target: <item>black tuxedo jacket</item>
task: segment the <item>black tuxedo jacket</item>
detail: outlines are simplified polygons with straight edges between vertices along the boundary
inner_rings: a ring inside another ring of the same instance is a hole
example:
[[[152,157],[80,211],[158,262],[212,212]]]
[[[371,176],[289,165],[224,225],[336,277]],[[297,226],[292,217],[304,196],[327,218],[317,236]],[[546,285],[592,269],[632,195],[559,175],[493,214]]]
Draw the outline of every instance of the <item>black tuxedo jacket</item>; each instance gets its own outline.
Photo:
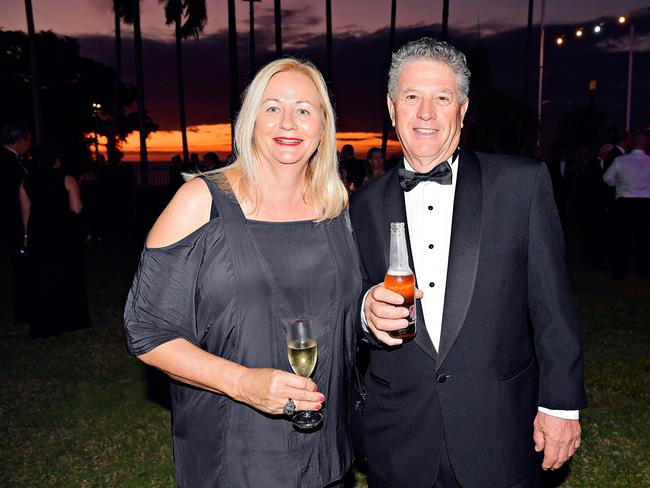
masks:
[[[587,406],[583,382],[583,363],[577,318],[571,298],[565,269],[563,239],[548,173],[542,163],[522,158],[477,154],[462,148],[458,168],[444,309],[439,352],[432,346],[419,309],[417,338],[396,348],[386,348],[373,342],[366,377],[367,397],[365,431],[370,480],[376,477],[393,486],[415,488],[433,486],[437,477],[443,434],[454,472],[463,487],[508,487],[534,475],[540,460],[533,449],[533,421],[539,405],[554,409],[580,409]],[[351,202],[351,216],[360,251],[365,290],[382,281],[388,267],[390,222],[406,221],[404,198],[396,168],[355,192]]]

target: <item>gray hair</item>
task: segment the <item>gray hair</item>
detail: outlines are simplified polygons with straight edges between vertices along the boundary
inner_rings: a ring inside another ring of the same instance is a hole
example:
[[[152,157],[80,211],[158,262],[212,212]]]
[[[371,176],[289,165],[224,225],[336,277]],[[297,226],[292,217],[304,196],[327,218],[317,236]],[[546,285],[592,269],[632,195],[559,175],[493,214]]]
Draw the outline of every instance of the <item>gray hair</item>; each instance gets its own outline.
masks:
[[[405,65],[412,61],[422,58],[444,63],[450,67],[456,75],[456,82],[460,95],[460,102],[463,103],[468,99],[470,71],[467,66],[466,56],[450,44],[427,37],[424,37],[418,40],[409,42],[400,48],[397,52],[393,53],[389,72],[388,89],[389,96],[395,102],[396,91],[400,75]]]

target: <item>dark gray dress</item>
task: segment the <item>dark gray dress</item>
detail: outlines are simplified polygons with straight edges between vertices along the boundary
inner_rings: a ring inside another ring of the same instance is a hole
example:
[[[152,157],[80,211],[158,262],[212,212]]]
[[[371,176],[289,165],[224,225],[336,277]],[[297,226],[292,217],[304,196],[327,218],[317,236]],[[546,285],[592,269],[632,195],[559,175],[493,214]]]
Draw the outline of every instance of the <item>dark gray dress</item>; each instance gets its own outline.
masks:
[[[355,348],[354,325],[361,284],[356,247],[346,212],[337,218],[320,224],[308,221],[274,223],[247,220],[233,197],[226,195],[212,183],[208,183],[213,199],[211,221],[171,246],[144,250],[125,310],[125,329],[129,353],[136,355],[144,353],[169,340],[183,338],[209,352],[249,367],[267,367],[291,371],[287,356],[285,323],[291,316],[306,314],[312,316],[318,342],[318,362],[312,378],[327,399],[323,407],[324,421],[321,429],[310,433],[297,432],[286,417],[267,415],[223,396],[179,383],[172,383],[172,430],[177,485],[187,487],[320,487],[340,479],[350,467],[352,455],[348,431],[348,414]]]

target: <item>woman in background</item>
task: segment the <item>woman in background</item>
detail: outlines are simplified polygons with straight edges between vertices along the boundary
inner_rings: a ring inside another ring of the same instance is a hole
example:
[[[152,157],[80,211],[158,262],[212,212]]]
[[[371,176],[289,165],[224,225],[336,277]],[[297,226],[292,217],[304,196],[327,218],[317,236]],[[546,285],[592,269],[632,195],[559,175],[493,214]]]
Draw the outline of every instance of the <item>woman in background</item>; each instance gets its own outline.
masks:
[[[90,323],[85,285],[82,249],[82,232],[80,214],[82,207],[79,186],[76,180],[64,171],[62,153],[50,148],[43,148],[34,156],[39,168],[35,174],[26,176],[19,190],[23,224],[25,231],[25,245],[31,259],[33,302],[30,334],[32,338],[57,335],[65,331],[88,327]]]

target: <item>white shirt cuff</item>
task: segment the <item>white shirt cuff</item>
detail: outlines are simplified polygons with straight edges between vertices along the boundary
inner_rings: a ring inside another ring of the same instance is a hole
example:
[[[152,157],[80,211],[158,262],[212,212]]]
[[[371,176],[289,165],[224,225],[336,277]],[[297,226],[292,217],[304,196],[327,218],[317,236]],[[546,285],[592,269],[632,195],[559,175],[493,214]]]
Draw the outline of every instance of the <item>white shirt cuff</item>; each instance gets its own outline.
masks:
[[[370,291],[370,288],[364,295],[363,300],[362,298],[360,314],[361,325],[363,329],[366,333],[370,333],[369,330],[366,320],[364,310],[365,301],[367,296]]]
[[[538,411],[542,412],[549,415],[560,418],[570,420],[579,420],[579,410],[557,410],[549,409],[544,407],[538,406]]]

